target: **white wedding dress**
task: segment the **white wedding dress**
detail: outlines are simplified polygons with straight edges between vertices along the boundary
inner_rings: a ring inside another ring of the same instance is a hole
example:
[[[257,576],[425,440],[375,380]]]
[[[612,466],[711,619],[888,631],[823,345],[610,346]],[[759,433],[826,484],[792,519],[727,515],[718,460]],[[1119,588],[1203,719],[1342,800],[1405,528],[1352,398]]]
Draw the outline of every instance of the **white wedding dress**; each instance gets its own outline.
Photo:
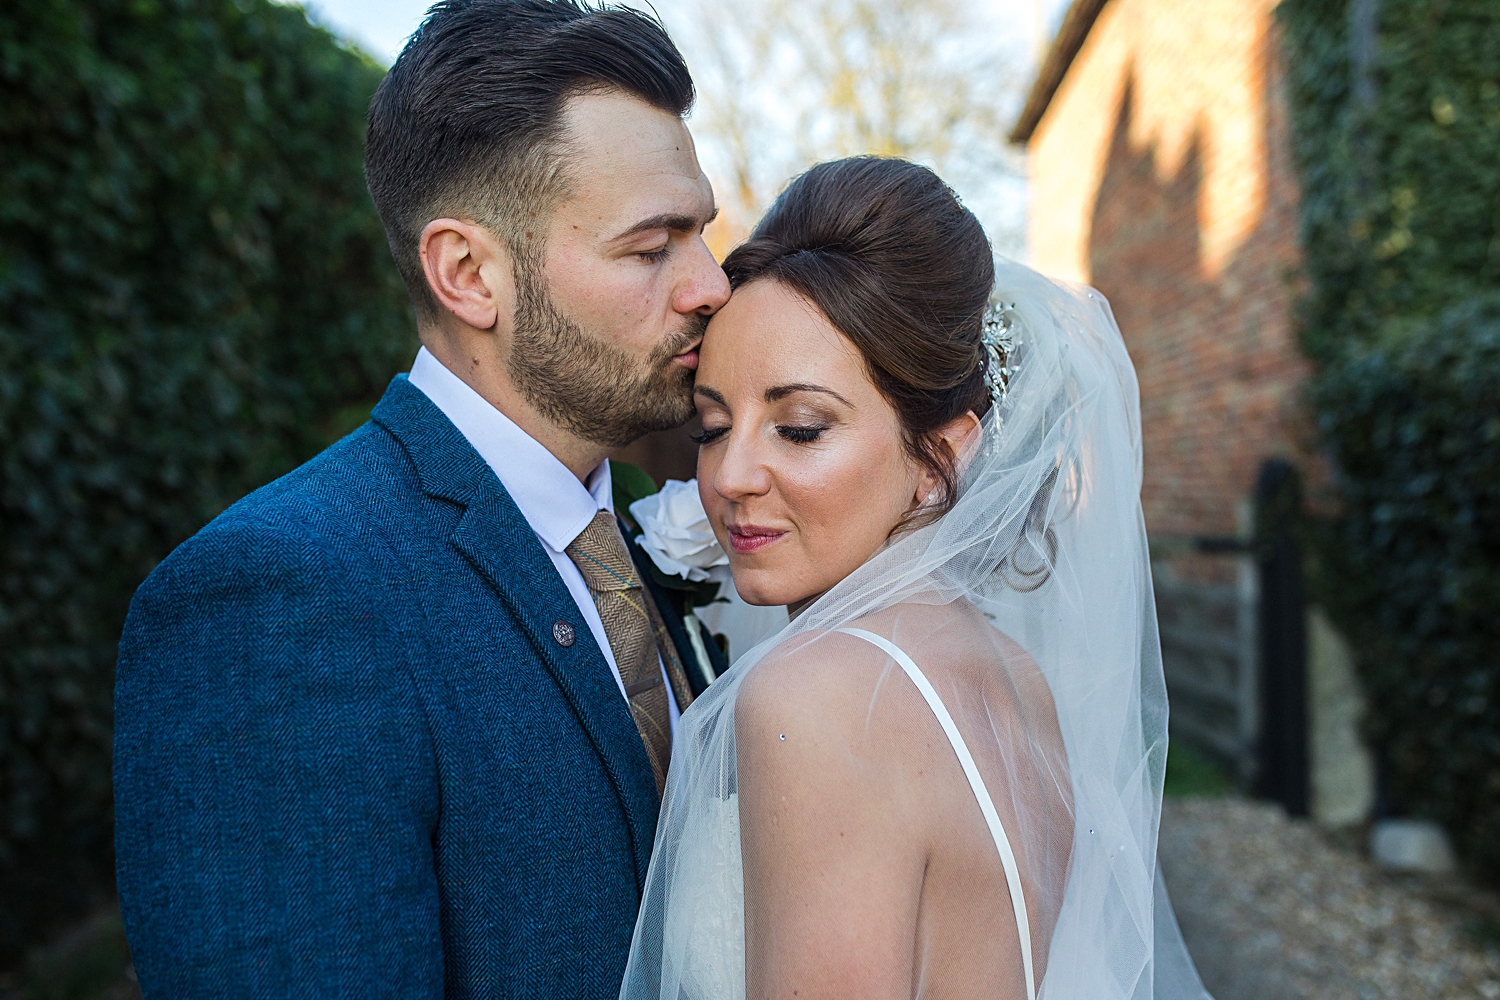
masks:
[[[690,889],[691,900],[680,911],[681,925],[668,927],[667,933],[684,941],[681,996],[688,1000],[742,1000],[745,995],[744,885],[740,848],[739,796],[732,793],[725,798],[713,800],[702,840],[688,849],[702,854],[688,859],[688,867],[705,876]],[[1019,946],[1027,987],[1027,1000],[1035,1000],[1032,948],[1024,896],[1011,844],[974,759],[934,686],[905,652],[885,638],[864,630],[851,628],[838,630],[871,643],[895,660],[914,684],[938,720],[973,791],[1005,869],[1020,935]]]
[[[743,655],[680,719],[650,870],[621,995],[622,1000],[739,1000],[747,995],[746,890],[742,835],[765,817],[741,809],[740,790],[764,789],[751,752],[736,753],[736,706],[748,690],[752,705],[775,695],[787,664],[835,664],[826,683],[870,700],[852,728],[830,712],[823,741],[841,758],[869,763],[911,760],[931,769],[920,805],[952,861],[943,882],[933,861],[923,879],[923,899],[962,900],[963,920],[913,934],[913,998],[954,992],[1015,1000],[1203,1000],[1206,996],[1183,946],[1156,868],[1156,841],[1166,749],[1166,700],[1140,499],[1141,439],[1134,372],[1105,301],[1092,290],[1059,285],[1025,268],[1000,262],[996,286],[1020,337],[1008,395],[982,422],[983,444],[964,459],[959,500],[943,518],[894,540],[775,635]]]

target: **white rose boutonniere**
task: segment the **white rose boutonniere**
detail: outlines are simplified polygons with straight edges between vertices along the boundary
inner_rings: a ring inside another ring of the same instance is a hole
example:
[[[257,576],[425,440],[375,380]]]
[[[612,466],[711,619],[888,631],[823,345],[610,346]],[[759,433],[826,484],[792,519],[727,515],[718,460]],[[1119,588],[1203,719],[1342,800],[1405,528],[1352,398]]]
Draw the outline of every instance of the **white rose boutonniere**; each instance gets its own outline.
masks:
[[[663,575],[681,578],[689,584],[720,584],[729,579],[729,562],[712,529],[699,495],[695,480],[686,481],[668,480],[660,491],[630,504],[629,512],[644,534],[637,540]]]

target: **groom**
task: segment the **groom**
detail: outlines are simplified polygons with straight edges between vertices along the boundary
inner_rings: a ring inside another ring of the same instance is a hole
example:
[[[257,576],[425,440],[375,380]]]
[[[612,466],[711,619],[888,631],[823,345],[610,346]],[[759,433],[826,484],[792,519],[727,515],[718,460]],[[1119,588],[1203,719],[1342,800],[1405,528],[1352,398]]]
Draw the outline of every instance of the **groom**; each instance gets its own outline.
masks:
[[[410,41],[372,101],[367,158],[368,182],[417,313],[423,347],[408,377],[396,377],[366,425],[304,466],[240,502],[168,557],[136,594],[120,649],[116,710],[115,778],[119,891],[131,950],[145,997],[615,997],[644,883],[677,713],[704,687],[704,672],[680,612],[648,578],[615,519],[607,454],[647,432],[686,421],[701,332],[730,289],[700,235],[715,210],[683,119],[694,93],[683,59],[658,24],[628,9],[588,9],[575,0],[444,0]]]

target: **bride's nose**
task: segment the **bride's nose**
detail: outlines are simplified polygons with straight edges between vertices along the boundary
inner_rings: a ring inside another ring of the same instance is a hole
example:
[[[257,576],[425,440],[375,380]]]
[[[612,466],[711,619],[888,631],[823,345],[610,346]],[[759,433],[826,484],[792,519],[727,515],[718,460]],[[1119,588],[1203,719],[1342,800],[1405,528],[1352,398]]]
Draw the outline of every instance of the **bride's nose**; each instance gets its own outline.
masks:
[[[716,492],[727,500],[734,501],[748,497],[764,495],[770,488],[771,478],[767,467],[760,455],[753,435],[742,435],[731,433],[719,457],[719,462],[713,472],[711,481]]]

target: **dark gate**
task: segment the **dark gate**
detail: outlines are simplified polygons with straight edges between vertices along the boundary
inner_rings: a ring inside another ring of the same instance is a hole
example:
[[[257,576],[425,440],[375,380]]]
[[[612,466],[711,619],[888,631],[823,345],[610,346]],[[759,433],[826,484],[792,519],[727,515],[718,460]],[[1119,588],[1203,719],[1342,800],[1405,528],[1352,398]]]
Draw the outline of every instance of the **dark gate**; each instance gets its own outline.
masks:
[[[1291,815],[1307,815],[1309,800],[1306,607],[1299,536],[1301,496],[1299,475],[1289,461],[1273,459],[1263,463],[1243,538],[1152,538],[1152,560],[1164,666],[1171,702],[1171,735],[1216,760],[1241,787],[1282,804]]]

